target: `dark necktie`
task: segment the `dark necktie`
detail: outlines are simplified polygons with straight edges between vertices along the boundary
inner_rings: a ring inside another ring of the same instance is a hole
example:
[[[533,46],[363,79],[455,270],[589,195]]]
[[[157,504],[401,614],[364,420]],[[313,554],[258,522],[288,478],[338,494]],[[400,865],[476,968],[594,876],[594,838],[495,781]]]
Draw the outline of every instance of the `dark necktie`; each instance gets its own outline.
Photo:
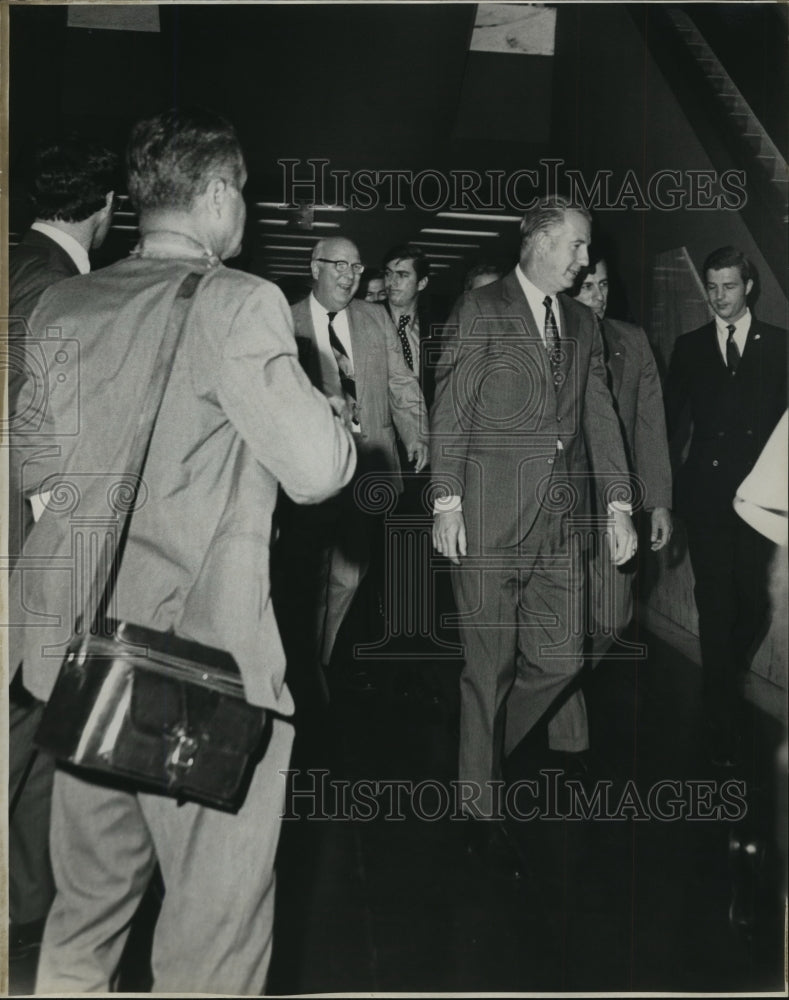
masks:
[[[352,365],[347,351],[337,335],[332,323],[338,312],[331,310],[328,314],[328,329],[330,342],[338,367],[341,386],[351,408],[353,422],[359,424],[356,408],[356,384]]]
[[[727,326],[728,336],[726,343],[726,356],[727,366],[732,376],[736,373],[740,360],[740,352],[734,340],[734,336],[736,327],[732,324]]]
[[[553,374],[554,385],[558,388],[561,384],[564,377],[560,369],[561,362],[563,358],[558,328],[552,308],[552,301],[550,296],[546,296],[543,301],[546,311],[544,330],[545,336],[545,341]]]
[[[413,356],[406,332],[411,317],[407,315],[401,315],[398,321],[397,331],[400,340],[405,361],[411,371],[413,371]]]

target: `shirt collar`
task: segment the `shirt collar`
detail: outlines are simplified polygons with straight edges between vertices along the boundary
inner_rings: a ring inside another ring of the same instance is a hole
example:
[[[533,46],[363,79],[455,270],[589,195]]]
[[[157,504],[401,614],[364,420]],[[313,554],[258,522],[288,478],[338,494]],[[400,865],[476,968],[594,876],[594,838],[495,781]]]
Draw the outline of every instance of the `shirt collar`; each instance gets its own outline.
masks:
[[[81,275],[90,272],[90,263],[87,251],[73,236],[59,228],[40,221],[35,221],[30,229],[40,232],[58,244],[69,255]]]
[[[321,304],[312,291],[310,293],[310,304],[312,310],[317,310],[326,315],[331,311],[333,311],[337,317],[338,316],[345,312],[346,307],[342,310],[329,310]]]
[[[545,312],[544,301],[546,294],[535,286],[526,276],[519,265],[515,265],[515,273],[536,321],[539,331],[543,335]],[[557,294],[550,295],[553,314],[559,328],[561,324],[561,314],[558,305],[558,299]]]
[[[752,317],[748,307],[745,312],[733,325],[735,326],[735,338],[740,334],[747,335],[750,328]],[[728,326],[733,324],[728,323],[716,314],[715,319],[716,327],[719,334],[725,338],[728,338]]]

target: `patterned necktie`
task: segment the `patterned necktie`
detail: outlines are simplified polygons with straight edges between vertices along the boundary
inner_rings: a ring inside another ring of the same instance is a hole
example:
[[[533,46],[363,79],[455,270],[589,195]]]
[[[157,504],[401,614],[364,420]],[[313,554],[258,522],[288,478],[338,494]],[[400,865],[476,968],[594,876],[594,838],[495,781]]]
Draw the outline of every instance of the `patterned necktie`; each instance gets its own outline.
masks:
[[[726,357],[727,365],[731,375],[735,374],[740,361],[740,353],[737,345],[734,340],[734,335],[736,327],[732,324],[727,326],[728,336],[726,343]]]
[[[552,308],[552,301],[550,296],[546,296],[543,301],[546,311],[544,330],[545,336],[545,341],[553,374],[553,382],[557,389],[565,379],[559,367],[563,358],[558,328]]]
[[[330,344],[338,366],[341,387],[351,408],[353,423],[359,424],[356,406],[356,384],[352,365],[347,351],[337,335],[332,323],[338,312],[331,310],[328,314],[328,328]]]
[[[405,361],[411,371],[413,371],[413,356],[406,332],[410,319],[410,315],[401,315],[398,321],[397,331],[400,340]]]

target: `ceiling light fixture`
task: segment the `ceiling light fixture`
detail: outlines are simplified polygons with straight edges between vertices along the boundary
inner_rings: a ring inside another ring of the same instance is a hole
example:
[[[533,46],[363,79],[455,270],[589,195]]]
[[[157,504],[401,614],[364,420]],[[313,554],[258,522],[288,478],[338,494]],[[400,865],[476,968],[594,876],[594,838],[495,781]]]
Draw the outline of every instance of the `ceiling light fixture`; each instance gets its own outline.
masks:
[[[454,235],[466,237],[486,237],[490,238],[499,237],[499,233],[494,231],[472,230],[449,229],[439,228],[423,228],[419,232],[432,235]]]
[[[523,217],[519,215],[499,214],[489,214],[467,213],[445,211],[437,213],[436,218],[456,219],[472,221],[499,222],[521,222]]]
[[[474,243],[460,243],[436,241],[415,240],[411,241],[416,245],[424,247],[439,247],[463,249],[479,249],[481,245]]]

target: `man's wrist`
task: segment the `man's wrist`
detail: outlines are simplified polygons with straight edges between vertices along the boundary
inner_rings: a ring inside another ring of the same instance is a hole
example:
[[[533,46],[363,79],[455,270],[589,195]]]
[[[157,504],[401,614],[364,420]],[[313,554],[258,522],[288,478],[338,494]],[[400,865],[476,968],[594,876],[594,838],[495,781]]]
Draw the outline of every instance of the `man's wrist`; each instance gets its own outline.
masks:
[[[462,501],[460,495],[446,495],[435,499],[433,514],[458,512],[462,512]]]

